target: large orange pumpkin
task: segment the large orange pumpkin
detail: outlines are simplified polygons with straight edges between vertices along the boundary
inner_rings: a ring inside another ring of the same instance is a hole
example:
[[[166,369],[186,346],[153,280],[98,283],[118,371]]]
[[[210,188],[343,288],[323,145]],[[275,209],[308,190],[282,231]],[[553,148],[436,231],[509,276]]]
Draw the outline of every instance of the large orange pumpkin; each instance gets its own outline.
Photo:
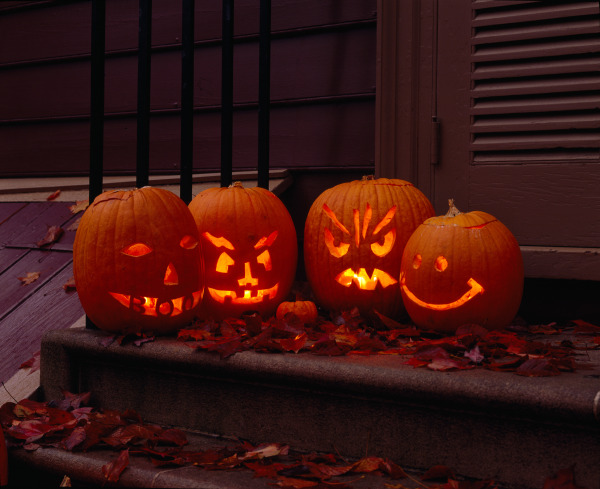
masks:
[[[373,178],[366,177],[360,180],[340,184],[323,192],[312,204],[306,220],[304,234],[304,258],[307,277],[317,302],[323,307],[334,310],[352,309],[356,305],[363,313],[373,309],[391,317],[399,315],[403,309],[398,282],[402,254],[405,244],[414,230],[426,219],[434,215],[434,209],[426,196],[409,182],[397,179]]]
[[[490,329],[501,328],[509,324],[516,314],[522,297],[524,275],[522,258],[518,242],[507,227],[490,214],[479,211],[460,213],[451,200],[447,215],[430,218],[419,226],[406,245],[402,260],[400,282],[405,308],[417,326],[452,333],[462,324],[475,323]]]
[[[198,194],[189,205],[202,241],[206,274],[206,292],[202,309],[202,316],[207,318],[222,319],[229,317],[240,317],[243,313],[252,311],[260,313],[265,318],[274,314],[279,303],[283,301],[289,293],[295,276],[297,261],[297,240],[295,228],[289,212],[279,198],[271,192],[259,187],[245,188],[240,181],[227,188],[210,188]]]
[[[76,234],[73,251],[74,275],[78,294],[84,310],[93,323],[103,330],[121,333],[142,332],[158,334],[167,334],[175,332],[193,319],[203,293],[203,265],[198,234],[193,218],[184,202],[171,192],[158,188],[147,187],[130,191],[107,191],[98,196],[83,215]]]

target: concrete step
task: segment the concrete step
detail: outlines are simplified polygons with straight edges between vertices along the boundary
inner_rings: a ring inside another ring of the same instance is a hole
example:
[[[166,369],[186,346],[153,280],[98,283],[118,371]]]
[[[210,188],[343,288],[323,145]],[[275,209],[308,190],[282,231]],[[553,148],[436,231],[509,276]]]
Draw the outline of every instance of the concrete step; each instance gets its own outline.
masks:
[[[105,333],[83,329],[50,331],[43,337],[41,355],[41,395],[47,400],[60,398],[62,388],[75,392],[92,392],[92,405],[112,409],[135,409],[145,421],[210,434],[247,439],[255,443],[284,443],[300,450],[330,452],[357,459],[367,454],[388,458],[403,467],[425,469],[439,464],[451,467],[459,474],[479,479],[491,479],[511,487],[542,488],[545,478],[574,464],[577,484],[588,489],[600,489],[600,370],[583,370],[554,377],[532,378],[481,369],[441,372],[405,365],[406,358],[392,355],[325,357],[308,354],[269,354],[246,351],[223,360],[217,354],[194,350],[173,338],[163,338],[141,345],[102,345]],[[600,364],[600,351],[590,351],[589,363]]]

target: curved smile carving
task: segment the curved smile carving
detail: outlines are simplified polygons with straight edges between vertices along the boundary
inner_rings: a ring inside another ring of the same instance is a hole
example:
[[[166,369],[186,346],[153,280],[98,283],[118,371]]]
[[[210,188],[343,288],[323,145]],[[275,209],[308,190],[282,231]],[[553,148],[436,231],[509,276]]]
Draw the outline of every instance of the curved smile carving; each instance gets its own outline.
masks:
[[[475,280],[476,279],[470,278],[467,282],[469,289],[458,299],[449,303],[440,304],[428,303],[418,298],[415,294],[410,291],[405,282],[405,277],[402,272],[400,279],[401,287],[410,300],[423,307],[434,310],[447,310],[457,308],[465,304],[479,294],[484,294],[484,287]]]

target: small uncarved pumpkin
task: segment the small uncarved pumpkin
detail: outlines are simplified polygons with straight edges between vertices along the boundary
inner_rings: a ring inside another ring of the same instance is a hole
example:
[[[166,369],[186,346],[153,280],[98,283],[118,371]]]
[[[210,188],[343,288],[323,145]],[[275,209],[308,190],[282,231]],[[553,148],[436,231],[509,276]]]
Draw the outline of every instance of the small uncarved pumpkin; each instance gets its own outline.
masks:
[[[96,198],[83,215],[76,234],[73,250],[73,269],[78,295],[84,310],[93,323],[101,329],[117,333],[138,333],[171,334],[192,321],[203,294],[203,265],[198,234],[193,218],[184,202],[171,192],[158,188],[147,187],[136,190],[104,192]]]
[[[361,180],[343,183],[324,191],[312,204],[306,220],[304,232],[304,258],[307,278],[318,304],[328,309],[335,310],[351,309],[355,307],[366,313],[374,309],[387,316],[394,317],[403,311],[402,302],[398,282],[402,253],[405,245],[414,230],[426,219],[434,215],[434,209],[424,194],[409,182],[395,179],[365,177]]]
[[[288,295],[295,277],[297,261],[297,240],[295,228],[290,214],[280,199],[274,193],[259,187],[245,188],[240,181],[227,188],[210,188],[198,194],[189,205],[202,241],[206,274],[206,291],[201,313],[204,318],[223,319],[229,317],[238,317],[247,312],[258,312],[265,318],[273,315],[279,303]]]
[[[490,329],[497,329],[508,325],[515,316],[521,301],[524,276],[521,252],[517,241],[508,228],[492,215],[479,211],[460,213],[451,199],[447,215],[430,218],[420,225],[408,241],[404,250],[401,267],[400,286],[405,307],[412,320],[420,327],[452,333],[462,324],[475,323]]]
[[[276,317],[279,319],[284,319],[287,314],[293,314],[304,323],[309,323],[315,320],[318,314],[315,303],[311,301],[306,301],[298,300],[293,302],[287,301],[282,302],[278,307],[276,313]]]

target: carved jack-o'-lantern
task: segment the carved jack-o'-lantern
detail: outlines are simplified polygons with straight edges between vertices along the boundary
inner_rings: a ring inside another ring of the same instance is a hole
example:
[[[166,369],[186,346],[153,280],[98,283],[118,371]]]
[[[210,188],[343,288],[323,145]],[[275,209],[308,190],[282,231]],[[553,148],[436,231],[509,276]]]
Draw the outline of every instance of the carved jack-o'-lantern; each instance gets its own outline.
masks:
[[[364,312],[375,309],[381,313],[393,317],[402,312],[402,304],[398,283],[402,253],[405,244],[415,228],[426,219],[434,215],[433,207],[426,197],[410,183],[402,180],[363,178],[363,180],[340,184],[323,192],[311,206],[306,221],[304,235],[304,257],[307,277],[316,299],[324,307],[335,310],[350,309],[356,306]]]
[[[402,261],[400,282],[405,308],[416,325],[426,328],[453,333],[459,325],[470,323],[477,323],[489,329],[495,329],[507,326],[517,313],[523,290],[523,264],[519,245],[510,231],[492,215],[478,211],[461,214],[450,200],[450,211],[444,216],[434,217],[425,221],[410,238],[405,248]]]
[[[245,312],[256,311],[266,318],[275,312],[278,305],[289,293],[294,279],[297,261],[297,240],[293,221],[281,200],[271,192],[260,187],[246,188],[238,181],[228,188],[212,188],[199,193],[192,201],[189,206],[202,240],[206,273],[206,292],[202,312],[202,316],[218,319],[229,317],[238,317]]]
[[[203,266],[197,230],[193,219],[185,203],[174,194],[162,189],[146,187],[131,191],[107,191],[98,196],[83,215],[76,234],[73,251],[73,266],[77,291],[84,310],[93,323],[103,330],[122,333],[149,332],[156,334],[173,333],[192,320],[203,295]]]

